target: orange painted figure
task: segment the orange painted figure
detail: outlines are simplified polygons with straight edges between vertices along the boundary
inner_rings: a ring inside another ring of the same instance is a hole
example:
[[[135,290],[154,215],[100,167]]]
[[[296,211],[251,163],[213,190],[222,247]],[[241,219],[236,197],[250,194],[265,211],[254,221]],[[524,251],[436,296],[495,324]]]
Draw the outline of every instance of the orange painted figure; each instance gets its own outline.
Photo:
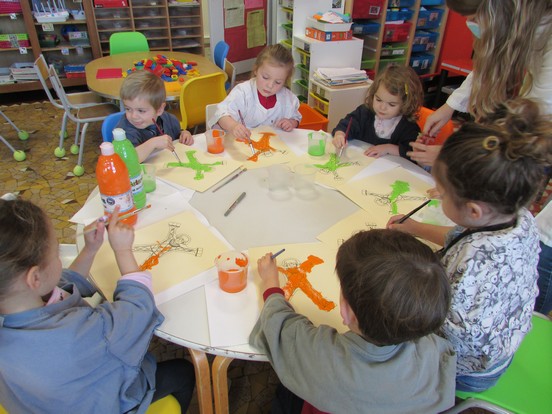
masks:
[[[322,259],[313,255],[309,255],[306,261],[297,266],[286,268],[278,267],[279,272],[285,274],[288,280],[284,287],[282,288],[285,294],[285,297],[288,301],[294,293],[296,289],[301,289],[312,301],[320,309],[328,312],[335,308],[336,304],[335,303],[324,298],[320,292],[313,288],[313,287],[307,278],[307,273],[311,272],[314,266],[324,263]]]
[[[257,162],[259,155],[269,152],[273,152],[278,151],[270,146],[270,139],[272,136],[276,136],[276,134],[271,132],[261,132],[262,136],[258,141],[251,140],[253,147],[257,152],[250,157],[246,159],[250,161]],[[242,139],[237,139],[242,142],[249,146],[249,141]]]
[[[159,260],[160,256],[170,250],[172,246],[170,245],[162,246],[159,242],[159,248],[156,252],[151,254],[142,265],[139,266],[139,269],[143,271],[146,270],[150,270],[159,263]]]

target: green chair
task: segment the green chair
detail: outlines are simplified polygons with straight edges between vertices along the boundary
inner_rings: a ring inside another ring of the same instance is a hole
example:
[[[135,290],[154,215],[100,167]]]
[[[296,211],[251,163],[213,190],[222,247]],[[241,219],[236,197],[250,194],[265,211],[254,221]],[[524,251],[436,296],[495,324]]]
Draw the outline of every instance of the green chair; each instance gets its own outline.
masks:
[[[481,393],[465,392],[457,391],[456,396],[464,401],[446,412],[446,414],[453,414],[460,413],[468,408],[478,407],[494,413],[507,414],[511,413],[522,414],[535,414],[552,413],[552,321],[543,315],[534,312],[532,319],[533,329],[527,334],[516,353],[510,366],[501,377],[495,386]]]
[[[149,47],[147,39],[142,33],[138,32],[116,32],[111,35],[109,39],[110,55],[114,55],[129,52],[145,52],[149,51]]]

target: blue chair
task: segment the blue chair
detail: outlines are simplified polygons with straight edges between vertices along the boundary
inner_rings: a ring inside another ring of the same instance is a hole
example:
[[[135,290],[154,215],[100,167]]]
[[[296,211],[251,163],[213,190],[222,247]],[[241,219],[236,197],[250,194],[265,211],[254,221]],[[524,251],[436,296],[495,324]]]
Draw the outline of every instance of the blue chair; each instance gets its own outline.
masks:
[[[125,112],[114,113],[110,115],[103,121],[101,129],[102,136],[104,142],[113,142],[113,134],[112,132],[123,116],[124,116]]]
[[[229,50],[229,46],[225,41],[221,40],[216,45],[214,49],[214,55],[213,53],[215,63],[220,69],[224,70],[225,68],[225,60],[228,54]]]

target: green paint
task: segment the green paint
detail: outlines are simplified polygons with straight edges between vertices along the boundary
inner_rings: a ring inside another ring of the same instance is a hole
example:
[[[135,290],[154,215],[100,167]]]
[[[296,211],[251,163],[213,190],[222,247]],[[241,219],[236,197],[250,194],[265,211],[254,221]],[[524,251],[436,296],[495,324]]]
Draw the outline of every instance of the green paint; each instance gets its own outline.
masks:
[[[351,162],[345,162],[341,163],[339,157],[335,154],[330,154],[330,157],[327,163],[323,164],[312,164],[316,167],[320,169],[330,171],[330,172],[334,172],[340,168],[350,166],[355,164]]]
[[[440,205],[440,201],[435,199],[432,199],[428,204],[427,206],[430,207],[438,207]]]
[[[391,214],[398,214],[398,209],[397,200],[399,196],[406,193],[410,190],[410,186],[408,182],[398,180],[391,184],[392,191],[389,196],[389,201],[391,205]]]
[[[196,151],[195,150],[191,150],[185,152],[187,158],[189,162],[184,162],[180,163],[176,162],[167,163],[168,167],[180,167],[193,169],[196,173],[193,180],[201,180],[205,178],[204,173],[212,171],[214,166],[219,165],[223,165],[222,161],[207,164],[203,164],[198,161],[194,155]]]

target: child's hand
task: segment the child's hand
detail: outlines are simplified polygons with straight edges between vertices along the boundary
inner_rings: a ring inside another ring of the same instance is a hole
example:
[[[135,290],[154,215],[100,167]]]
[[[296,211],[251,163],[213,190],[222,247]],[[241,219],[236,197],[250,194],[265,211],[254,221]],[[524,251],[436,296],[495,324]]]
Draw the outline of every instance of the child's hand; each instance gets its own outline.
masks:
[[[440,200],[441,199],[441,195],[437,188],[432,188],[428,190],[427,189],[428,198],[436,200]]]
[[[155,149],[166,149],[170,151],[174,151],[175,148],[172,139],[169,135],[165,134],[163,135],[152,138],[149,140],[154,142]]]
[[[104,234],[105,224],[103,220],[97,220],[84,228],[84,235],[85,247],[89,249],[93,252],[97,252],[101,246],[103,242],[104,238]],[[93,227],[96,231],[92,231]]]
[[[194,139],[192,135],[189,131],[185,130],[182,130],[179,137],[179,142],[186,145],[193,145],[194,141]]]
[[[276,260],[271,258],[272,252],[266,254],[258,260],[257,264],[258,266],[258,271],[261,278],[262,279],[263,291],[269,288],[274,287],[280,287],[278,271],[276,263]]]
[[[251,135],[251,132],[247,127],[240,123],[236,123],[234,127],[231,130],[231,132],[235,138],[240,139],[249,139]]]
[[[134,229],[130,226],[120,221],[119,220],[119,211],[120,207],[116,205],[115,209],[110,218],[108,228],[108,238],[113,251],[116,253],[127,251],[131,251],[134,238]]]
[[[276,128],[279,128],[287,132],[289,132],[293,130],[298,124],[296,120],[286,119],[287,118],[283,118],[279,120],[274,124]]]
[[[384,144],[380,145],[376,145],[371,147],[364,152],[364,154],[370,157],[379,158],[382,156],[389,154],[394,155],[398,155],[398,148],[396,145],[392,144]]]
[[[398,230],[412,235],[416,235],[416,226],[418,222],[412,219],[408,218],[402,223],[398,223],[399,220],[405,216],[403,214],[399,214],[391,217],[387,223],[386,226],[387,229]]]
[[[345,133],[341,131],[337,131],[332,140],[332,143],[336,149],[340,149],[344,146],[346,145],[345,137]]]
[[[412,160],[423,166],[432,166],[434,163],[443,145],[426,145],[419,141],[415,141],[410,143],[410,145],[413,149],[413,151],[409,151],[406,155]]]

